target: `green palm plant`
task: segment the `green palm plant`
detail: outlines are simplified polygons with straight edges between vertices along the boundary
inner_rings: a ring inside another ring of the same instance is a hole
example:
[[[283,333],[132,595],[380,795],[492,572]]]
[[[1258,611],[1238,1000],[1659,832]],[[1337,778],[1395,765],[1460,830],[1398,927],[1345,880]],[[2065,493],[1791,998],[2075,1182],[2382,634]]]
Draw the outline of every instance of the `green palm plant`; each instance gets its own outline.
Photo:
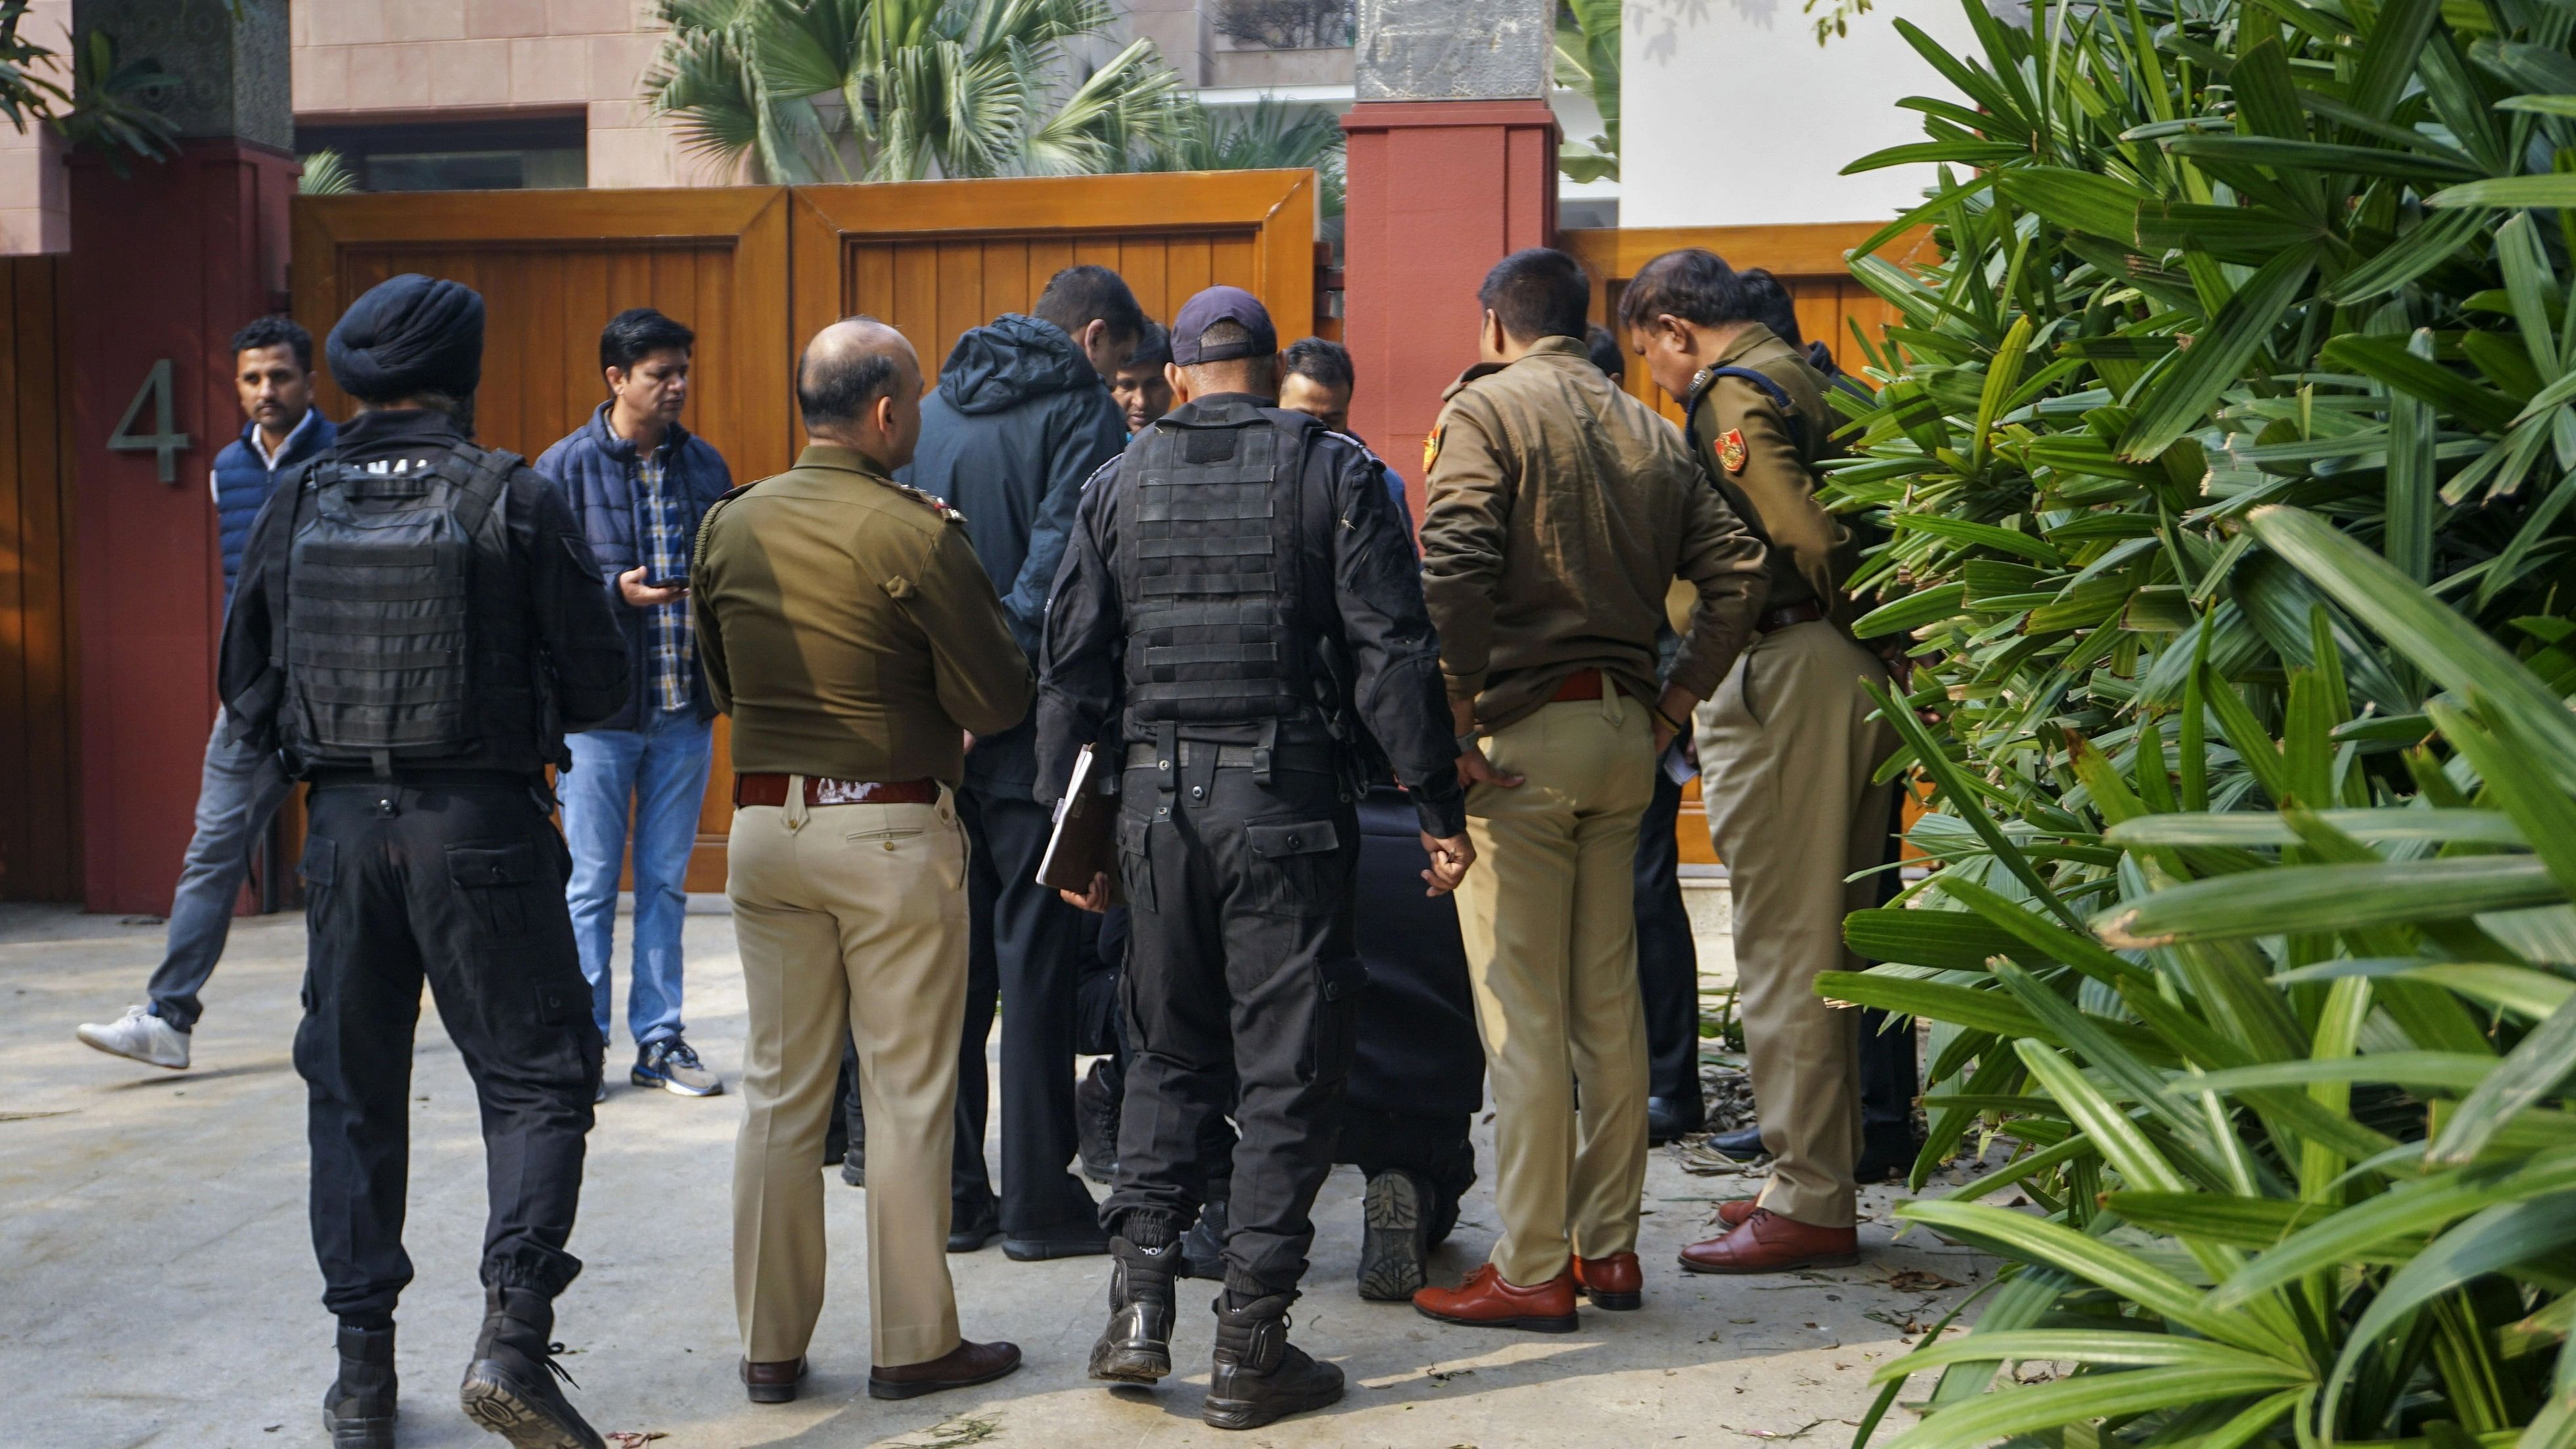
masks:
[[[1337,215],[1343,210],[1345,140],[1337,117],[1328,112],[1299,108],[1266,95],[1249,106],[1219,112],[1191,100],[1184,105],[1171,139],[1136,168],[1145,171],[1194,171],[1284,169],[1312,169],[1317,172],[1319,215]]]
[[[297,185],[297,193],[305,195],[338,195],[353,194],[361,190],[355,173],[338,150],[324,149],[301,157],[302,169]]]
[[[2117,0],[2039,6],[2025,30],[1968,4],[1976,52],[1956,57],[1897,21],[1954,94],[1914,100],[1928,138],[1854,164],[1937,163],[1937,186],[1880,240],[1928,225],[1937,258],[1915,267],[1859,252],[1852,270],[1895,308],[1831,496],[1889,526],[1859,584],[1879,598],[1861,633],[1910,636],[1918,668],[1883,704],[1936,801],[1911,835],[1939,868],[1846,933],[1879,967],[1826,981],[1827,995],[1932,1021],[1928,1143],[1913,1180],[1964,1146],[2010,1141],[2011,1164],[1899,1215],[2014,1260],[1969,1331],[1895,1362],[1871,1430],[1909,1381],[1931,1385],[1899,1446],[2576,1445],[2576,1357],[2560,1352],[2576,1307],[2576,1118],[2562,1084],[2576,1064],[2576,630],[2575,329],[2568,203],[2576,200],[2576,13],[2539,0]],[[1988,1390],[2002,1361],[2064,1365],[2057,1382]],[[1978,1202],[2006,1185],[2028,1193],[2036,1213]]]
[[[1555,85],[1583,93],[1593,100],[1604,125],[1602,132],[1583,140],[1567,139],[1560,145],[1559,170],[1578,183],[1619,177],[1622,0],[1560,0],[1552,62]]]
[[[660,113],[677,116],[688,147],[772,181],[804,184],[829,179],[893,180],[1117,171],[1172,141],[1180,129],[1179,82],[1146,41],[1137,41],[1094,68],[1077,63],[1078,43],[1100,36],[1114,18],[1105,0],[664,0],[660,11],[671,31],[644,83],[645,98]]]

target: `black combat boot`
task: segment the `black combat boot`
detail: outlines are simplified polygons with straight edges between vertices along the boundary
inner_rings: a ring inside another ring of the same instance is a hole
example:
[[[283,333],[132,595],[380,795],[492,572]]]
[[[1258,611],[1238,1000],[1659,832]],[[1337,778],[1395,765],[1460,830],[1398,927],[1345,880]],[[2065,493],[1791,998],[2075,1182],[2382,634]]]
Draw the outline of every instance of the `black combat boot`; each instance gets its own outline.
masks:
[[[571,1379],[552,1356],[562,1345],[549,1342],[553,1321],[551,1297],[530,1287],[487,1287],[487,1314],[460,1388],[460,1403],[466,1415],[488,1431],[504,1436],[515,1449],[607,1449],[603,1439],[564,1398],[554,1378]]]
[[[1083,1173],[1097,1183],[1108,1184],[1114,1181],[1122,1110],[1123,1080],[1105,1058],[1093,1062],[1087,1074],[1076,1084],[1076,1101],[1079,1156]]]
[[[390,1325],[380,1329],[355,1329],[344,1324],[338,1330],[339,1373],[336,1383],[326,1392],[322,1419],[334,1449],[393,1449],[398,1393],[395,1360],[395,1331]]]
[[[1110,1320],[1089,1354],[1089,1374],[1093,1379],[1149,1385],[1171,1373],[1169,1341],[1175,1314],[1175,1278],[1180,1269],[1182,1250],[1166,1222],[1131,1213],[1122,1225],[1124,1232],[1149,1241],[1151,1247],[1122,1235],[1111,1239],[1113,1262],[1109,1292]]]
[[[1218,1325],[1211,1380],[1202,1413],[1203,1421],[1216,1428],[1237,1430],[1257,1428],[1289,1415],[1328,1406],[1344,1396],[1344,1377],[1338,1366],[1318,1362],[1288,1341],[1290,1294],[1275,1294],[1246,1301],[1231,1289],[1214,1303]]]
[[[1183,1255],[1182,1276],[1218,1281],[1225,1278],[1223,1252],[1229,1230],[1231,1180],[1230,1176],[1213,1179],[1207,1184],[1205,1201],[1194,1223],[1182,1239]]]

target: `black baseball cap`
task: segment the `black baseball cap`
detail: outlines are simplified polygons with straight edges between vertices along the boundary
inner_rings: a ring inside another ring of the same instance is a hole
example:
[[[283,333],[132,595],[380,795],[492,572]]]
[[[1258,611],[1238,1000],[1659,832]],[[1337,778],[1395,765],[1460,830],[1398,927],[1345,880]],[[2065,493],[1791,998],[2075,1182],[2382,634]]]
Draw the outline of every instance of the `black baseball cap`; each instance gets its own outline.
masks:
[[[1261,301],[1245,290],[1230,286],[1214,286],[1198,292],[1184,304],[1170,328],[1171,355],[1176,365],[1187,366],[1276,353],[1278,345],[1275,326]],[[1242,326],[1250,336],[1244,342],[1201,348],[1200,337],[1210,326],[1229,320]]]

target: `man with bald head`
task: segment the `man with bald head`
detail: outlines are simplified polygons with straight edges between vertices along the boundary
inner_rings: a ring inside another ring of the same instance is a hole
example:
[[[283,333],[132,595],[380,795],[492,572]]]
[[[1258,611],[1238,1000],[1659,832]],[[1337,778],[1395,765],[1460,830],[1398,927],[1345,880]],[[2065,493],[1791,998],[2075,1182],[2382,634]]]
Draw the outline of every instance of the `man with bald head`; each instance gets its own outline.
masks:
[[[826,1255],[820,1161],[846,1032],[854,1043],[869,1139],[868,1260],[873,1398],[899,1398],[989,1381],[1019,1366],[1016,1346],[962,1340],[945,1256],[957,1056],[967,977],[967,839],[956,804],[966,738],[1017,726],[1031,704],[1033,674],[957,515],[932,497],[892,482],[920,437],[922,374],[912,346],[873,318],[851,318],[816,335],[798,366],[797,395],[811,441],[791,470],[731,492],[707,512],[690,577],[697,640],[717,708],[728,714],[735,785],[728,882],[750,1014],[735,1176],[735,1296],[745,1347],[740,1373],[753,1402],[793,1400],[822,1302]]]

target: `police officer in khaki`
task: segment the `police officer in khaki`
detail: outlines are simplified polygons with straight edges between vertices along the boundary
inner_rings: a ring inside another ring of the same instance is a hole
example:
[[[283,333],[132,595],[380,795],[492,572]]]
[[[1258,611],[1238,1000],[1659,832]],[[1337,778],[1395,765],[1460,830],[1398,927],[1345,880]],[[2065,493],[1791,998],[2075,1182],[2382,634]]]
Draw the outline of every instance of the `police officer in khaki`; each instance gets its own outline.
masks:
[[[1834,424],[1822,376],[1792,347],[1755,319],[1763,302],[1741,275],[1709,251],[1693,249],[1664,254],[1637,272],[1621,299],[1621,323],[1660,387],[1688,409],[1693,446],[1717,487],[1769,544],[1769,595],[1758,639],[1697,717],[1704,800],[1716,853],[1729,869],[1740,1005],[1765,1148],[1776,1154],[1772,1177],[1755,1203],[1725,1205],[1726,1234],[1682,1250],[1683,1267],[1705,1273],[1749,1273],[1852,1262],[1857,1256],[1855,1163],[1862,1143],[1857,1011],[1828,1006],[1814,990],[1819,972],[1860,967],[1841,939],[1844,916],[1877,903],[1875,879],[1849,877],[1883,864],[1894,788],[1871,780],[1898,742],[1861,684],[1888,678],[1880,661],[1851,638],[1844,584],[1858,560],[1851,534],[1818,504],[1816,464]]]
[[[704,518],[691,575],[695,627],[716,706],[730,715],[735,790],[728,881],[750,1015],[734,1186],[736,1303],[746,1349],[741,1374],[753,1402],[794,1399],[824,1294],[823,1148],[846,1031],[854,1041],[868,1136],[868,1269],[873,1351],[869,1395],[894,1399],[990,1381],[1019,1366],[1016,1345],[962,1341],[945,1253],[958,1042],[967,976],[966,837],[953,804],[967,735],[996,733],[1019,723],[1032,701],[1033,677],[957,515],[926,495],[889,481],[919,438],[922,377],[914,348],[889,326],[855,317],[818,333],[801,359],[796,391],[811,442],[790,471],[727,494]]]
[[[1451,389],[1430,446],[1422,542],[1424,585],[1461,742],[1470,841],[1487,866],[1458,887],[1459,913],[1496,1109],[1496,1205],[1502,1229],[1488,1262],[1456,1289],[1426,1288],[1414,1295],[1418,1310],[1446,1321],[1562,1332],[1577,1328],[1576,1292],[1607,1310],[1641,1306],[1641,1275],[1634,1251],[1648,1148],[1648,1052],[1637,970],[1633,876],[1638,820],[1652,798],[1656,759],[1748,642],[1763,596],[1762,548],[1693,465],[1679,432],[1608,379],[1586,352],[1587,277],[1570,255],[1539,248],[1505,257],[1483,284],[1482,363]],[[1687,630],[1659,692],[1657,635],[1676,576],[1695,592]]]

